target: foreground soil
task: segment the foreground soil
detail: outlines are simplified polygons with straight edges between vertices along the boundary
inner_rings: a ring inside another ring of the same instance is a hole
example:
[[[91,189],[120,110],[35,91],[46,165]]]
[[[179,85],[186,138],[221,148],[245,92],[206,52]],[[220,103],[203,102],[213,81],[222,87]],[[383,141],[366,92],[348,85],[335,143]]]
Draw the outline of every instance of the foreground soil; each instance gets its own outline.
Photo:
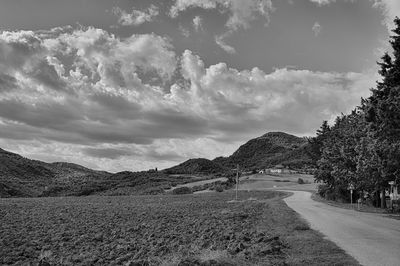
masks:
[[[358,265],[357,262],[332,243],[326,240],[318,233],[309,229],[308,225],[282,201],[283,193],[271,191],[267,192],[248,192],[240,191],[239,196],[240,202],[229,202],[235,195],[231,192],[185,195],[98,197],[100,196],[55,198],[0,199],[0,265],[6,265]]]

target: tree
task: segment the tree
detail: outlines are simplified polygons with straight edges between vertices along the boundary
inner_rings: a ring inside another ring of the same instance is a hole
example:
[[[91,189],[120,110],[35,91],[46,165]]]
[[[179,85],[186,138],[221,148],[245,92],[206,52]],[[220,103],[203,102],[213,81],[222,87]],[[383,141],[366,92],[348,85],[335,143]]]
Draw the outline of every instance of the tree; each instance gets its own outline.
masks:
[[[317,130],[316,137],[307,138],[308,144],[306,152],[310,157],[316,165],[317,161],[321,159],[323,144],[326,138],[327,138],[330,131],[330,128],[327,121],[325,119],[322,124],[320,128]]]
[[[378,82],[376,88],[372,89],[372,95],[362,104],[365,112],[365,117],[368,127],[367,137],[372,141],[367,150],[361,149],[366,156],[364,162],[360,161],[360,172],[366,171],[361,167],[367,167],[365,163],[366,161],[377,167],[366,172],[374,173],[372,178],[377,190],[383,190],[388,187],[388,181],[400,178],[400,81],[400,20],[397,16],[394,21],[396,28],[391,31],[395,34],[391,37],[390,43],[393,50],[393,54],[385,53],[381,59],[382,61],[378,63],[380,67],[379,73],[382,77],[382,81]],[[381,206],[384,207],[384,200],[382,196],[382,202]],[[378,178],[376,171],[380,174]]]
[[[357,162],[358,154],[356,148],[364,134],[363,130],[365,123],[363,119],[361,110],[358,108],[352,111],[349,115],[342,115],[336,118],[334,125],[330,127],[328,133],[325,133],[322,145],[321,158],[318,162],[318,169],[315,177],[316,181],[322,182],[326,185],[323,188],[325,196],[335,200],[339,199],[346,200],[350,200],[347,189],[349,184],[353,184],[357,189],[362,190],[363,185],[357,174]],[[325,128],[324,123],[322,128]]]

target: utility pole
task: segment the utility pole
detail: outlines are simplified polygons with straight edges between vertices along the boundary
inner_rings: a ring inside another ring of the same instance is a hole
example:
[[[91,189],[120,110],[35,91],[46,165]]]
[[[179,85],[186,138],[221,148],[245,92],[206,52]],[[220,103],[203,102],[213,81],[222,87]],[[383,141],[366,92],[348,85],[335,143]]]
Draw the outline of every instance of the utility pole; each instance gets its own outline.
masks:
[[[237,164],[237,166],[236,171],[237,169],[236,178],[236,196],[235,198],[237,202],[238,199],[238,193],[239,177],[239,164]]]

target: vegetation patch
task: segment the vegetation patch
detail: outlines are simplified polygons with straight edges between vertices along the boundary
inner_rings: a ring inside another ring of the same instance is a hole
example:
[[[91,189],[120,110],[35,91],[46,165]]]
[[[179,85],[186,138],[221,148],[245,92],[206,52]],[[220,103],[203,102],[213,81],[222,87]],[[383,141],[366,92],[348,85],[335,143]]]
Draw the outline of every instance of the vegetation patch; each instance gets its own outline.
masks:
[[[187,187],[180,187],[172,190],[172,194],[178,195],[187,194],[192,194],[193,192],[191,188]]]

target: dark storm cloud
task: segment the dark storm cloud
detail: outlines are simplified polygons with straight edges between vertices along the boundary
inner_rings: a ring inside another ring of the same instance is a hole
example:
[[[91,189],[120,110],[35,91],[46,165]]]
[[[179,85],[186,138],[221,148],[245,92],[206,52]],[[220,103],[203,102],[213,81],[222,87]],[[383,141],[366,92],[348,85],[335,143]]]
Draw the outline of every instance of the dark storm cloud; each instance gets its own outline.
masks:
[[[0,102],[0,116],[6,119],[18,122],[21,122],[31,126],[52,129],[65,129],[71,121],[82,119],[80,111],[76,107],[78,106],[68,106],[52,102],[45,103],[29,104],[17,99],[6,99],[1,101]]]
[[[100,109],[93,111],[92,117],[96,116],[95,112],[98,112],[99,116],[102,116],[102,110],[108,110],[115,114],[109,118],[116,119],[124,119],[133,120],[138,119],[141,115],[142,107],[138,103],[132,102],[128,100],[123,96],[110,93],[102,92],[98,92],[88,97],[94,102],[98,104]]]
[[[140,114],[138,105],[130,102],[123,98],[115,96],[97,94],[94,98],[100,104],[99,108],[91,102],[83,104],[74,99],[62,103],[52,102],[29,104],[16,99],[9,99],[0,101],[0,117],[12,121],[25,124],[30,127],[38,129],[34,136],[44,139],[49,138],[57,141],[79,143],[124,143],[151,144],[155,139],[178,138],[185,138],[189,136],[200,136],[207,133],[207,121],[171,110],[164,110],[160,113],[148,112]],[[26,138],[32,135],[32,131],[27,131]],[[12,133],[7,136],[13,138]]]

